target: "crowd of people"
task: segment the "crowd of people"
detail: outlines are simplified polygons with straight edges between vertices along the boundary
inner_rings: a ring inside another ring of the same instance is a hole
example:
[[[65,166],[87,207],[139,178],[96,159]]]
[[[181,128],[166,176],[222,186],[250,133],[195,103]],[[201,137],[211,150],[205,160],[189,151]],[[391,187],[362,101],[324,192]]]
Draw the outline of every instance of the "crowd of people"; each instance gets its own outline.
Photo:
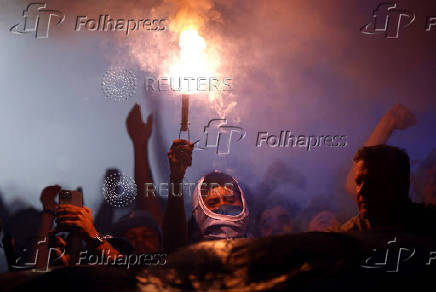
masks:
[[[414,115],[404,106],[396,105],[384,115],[365,144],[356,152],[345,186],[356,203],[358,214],[345,222],[339,219],[334,209],[327,205],[319,204],[314,208],[302,210],[290,199],[291,195],[282,196],[265,187],[262,202],[255,204],[247,188],[234,177],[221,171],[214,170],[199,179],[192,193],[192,214],[187,218],[185,210],[185,194],[182,186],[187,169],[193,165],[193,144],[189,141],[176,139],[168,151],[170,192],[166,202],[162,203],[157,195],[146,186],[153,183],[153,176],[148,160],[148,145],[152,132],[152,115],[143,122],[140,105],[134,105],[126,120],[126,127],[134,148],[134,177],[137,187],[137,196],[128,214],[113,222],[115,208],[103,201],[95,215],[88,207],[58,203],[57,198],[62,188],[58,185],[47,186],[41,193],[42,212],[32,208],[20,209],[9,215],[7,206],[0,200],[2,227],[2,246],[7,259],[9,271],[28,269],[46,269],[58,266],[67,266],[90,263],[90,257],[83,258],[83,251],[107,263],[121,262],[132,255],[147,255],[147,264],[156,263],[162,260],[162,255],[170,254],[193,243],[210,240],[246,238],[273,236],[295,232],[341,232],[375,230],[398,230],[420,235],[433,235],[436,216],[436,148],[420,165],[416,173],[412,176],[409,156],[404,150],[387,144],[389,138],[394,131],[408,128],[416,123]],[[120,170],[108,169],[104,177],[121,177]],[[416,196],[410,199],[411,177]]]

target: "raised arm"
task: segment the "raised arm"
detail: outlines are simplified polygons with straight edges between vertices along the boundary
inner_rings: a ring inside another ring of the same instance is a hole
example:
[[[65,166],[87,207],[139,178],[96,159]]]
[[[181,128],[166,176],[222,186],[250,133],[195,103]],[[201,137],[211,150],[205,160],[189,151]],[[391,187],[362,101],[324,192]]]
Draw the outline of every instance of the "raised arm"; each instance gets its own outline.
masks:
[[[40,198],[43,207],[43,211],[41,220],[41,224],[38,231],[38,238],[39,244],[35,246],[34,257],[38,251],[37,261],[37,268],[42,269],[47,266],[49,249],[49,232],[52,230],[55,217],[55,213],[57,205],[55,199],[61,187],[57,185],[52,185],[54,186],[49,186],[43,189]]]
[[[154,192],[150,191],[146,193],[146,189],[153,189],[151,188],[146,188],[146,184],[152,185],[153,181],[152,174],[148,159],[148,142],[152,133],[152,118],[151,113],[148,117],[146,123],[143,122],[141,114],[141,107],[136,103],[129,113],[126,123],[128,133],[132,141],[134,149],[134,174],[138,192],[136,200],[136,208],[149,212],[159,225],[162,226],[162,211]]]
[[[185,140],[175,140],[172,145],[168,153],[170,168],[170,182],[168,198],[163,220],[163,226],[164,248],[167,252],[171,252],[188,244],[188,235],[187,224],[184,206],[183,187],[183,180],[187,167],[191,166],[192,162],[192,158],[193,144]]]
[[[388,140],[394,131],[395,130],[404,130],[416,124],[417,120],[413,113],[406,107],[400,104],[396,104],[382,117],[370,135],[364,146],[372,146],[382,144],[386,144]],[[355,167],[356,167],[354,162],[348,174],[345,187],[347,191],[354,199],[355,191],[355,183],[354,179]]]

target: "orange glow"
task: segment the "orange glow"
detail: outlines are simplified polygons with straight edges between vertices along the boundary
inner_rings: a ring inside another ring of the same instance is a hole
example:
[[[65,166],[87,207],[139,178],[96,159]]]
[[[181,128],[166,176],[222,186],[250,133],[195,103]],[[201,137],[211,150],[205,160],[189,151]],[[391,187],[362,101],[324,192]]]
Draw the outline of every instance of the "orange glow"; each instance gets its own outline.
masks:
[[[226,116],[236,105],[237,103],[233,101],[226,103],[223,98],[223,92],[210,86],[210,79],[216,79],[221,84],[217,85],[223,87],[223,76],[218,72],[220,67],[220,57],[216,46],[217,44],[208,44],[204,38],[200,34],[198,29],[193,25],[189,25],[180,30],[179,41],[179,46],[180,50],[177,55],[170,63],[168,74],[174,83],[173,88],[180,88],[177,92],[183,94],[187,94],[202,102],[207,102],[212,109],[222,118]],[[188,89],[186,78],[192,79],[190,80],[191,87]],[[198,85],[197,81],[201,78],[202,85]],[[227,93],[228,97],[232,93]]]
[[[206,47],[206,44],[203,38],[199,36],[198,32],[194,28],[190,28],[185,30],[180,34],[179,43],[180,49],[181,69],[184,74],[192,74],[190,75],[205,73],[206,69],[206,66],[203,52]]]
[[[180,78],[196,78],[203,77],[208,79],[213,76],[212,64],[211,59],[207,57],[205,50],[207,46],[204,38],[200,36],[197,30],[193,27],[188,27],[181,32],[179,38],[180,55],[177,63],[170,67],[170,76],[175,79]],[[182,88],[181,93],[192,94],[199,93],[195,90],[196,82],[195,80],[193,83],[195,89],[187,90],[186,86]]]

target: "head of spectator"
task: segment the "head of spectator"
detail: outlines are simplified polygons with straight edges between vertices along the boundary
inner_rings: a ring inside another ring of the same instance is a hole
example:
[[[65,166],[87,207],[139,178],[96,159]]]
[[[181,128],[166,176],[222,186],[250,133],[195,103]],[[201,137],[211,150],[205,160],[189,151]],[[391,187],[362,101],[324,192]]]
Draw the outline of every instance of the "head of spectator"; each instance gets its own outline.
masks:
[[[120,237],[127,239],[133,247],[135,254],[140,254],[155,253],[161,250],[162,246],[162,237],[161,230],[156,222],[147,211],[136,210],[131,212],[127,215],[120,218],[113,228],[115,234]]]
[[[295,232],[297,228],[297,224],[295,222],[297,216],[298,210],[297,206],[293,202],[284,199],[278,195],[272,195],[265,200],[262,200],[262,207],[257,216],[255,225],[257,226],[257,234],[262,237],[276,235],[284,234],[288,233]]]
[[[384,222],[388,221],[395,216],[406,206],[410,203],[409,195],[410,177],[410,163],[408,154],[403,150],[397,147],[382,144],[382,145],[363,147],[358,150],[353,159],[356,164],[355,180],[356,184],[356,201],[359,211],[360,216],[374,222]]]
[[[418,200],[428,204],[436,205],[436,147],[420,165],[416,173],[414,187]]]
[[[33,208],[27,208],[25,209],[21,209],[12,214],[4,224],[5,232],[10,235],[14,238],[17,255],[19,257],[24,261],[26,260],[30,260],[32,256],[34,246],[36,245],[39,225],[41,221],[41,212]]]
[[[243,237],[247,237],[247,230],[249,211],[243,192],[237,181],[231,176],[218,171],[213,171],[200,179],[195,188],[193,195],[192,206],[193,206],[192,215],[199,232],[200,240],[227,239]]]
[[[334,213],[328,210],[323,210],[314,215],[311,219],[308,224],[308,230],[309,232],[316,231],[323,232],[332,227],[338,226],[340,224],[338,219],[337,218]]]

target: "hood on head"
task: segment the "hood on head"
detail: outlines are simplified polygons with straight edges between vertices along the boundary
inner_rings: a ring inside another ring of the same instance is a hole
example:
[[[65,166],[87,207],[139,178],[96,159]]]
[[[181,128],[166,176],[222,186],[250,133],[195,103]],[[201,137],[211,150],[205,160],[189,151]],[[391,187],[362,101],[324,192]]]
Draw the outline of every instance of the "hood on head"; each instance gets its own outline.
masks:
[[[247,237],[247,230],[249,211],[244,195],[244,193],[239,184],[234,178],[224,173],[215,170],[215,171],[201,178],[194,189],[192,201],[192,215],[196,222],[199,229],[200,235],[203,240],[222,239],[227,239],[243,237]],[[203,200],[201,192],[201,188],[205,178],[211,176],[217,178],[217,183],[228,180],[239,191],[242,204],[242,209],[241,213],[235,216],[218,214],[207,208]]]

